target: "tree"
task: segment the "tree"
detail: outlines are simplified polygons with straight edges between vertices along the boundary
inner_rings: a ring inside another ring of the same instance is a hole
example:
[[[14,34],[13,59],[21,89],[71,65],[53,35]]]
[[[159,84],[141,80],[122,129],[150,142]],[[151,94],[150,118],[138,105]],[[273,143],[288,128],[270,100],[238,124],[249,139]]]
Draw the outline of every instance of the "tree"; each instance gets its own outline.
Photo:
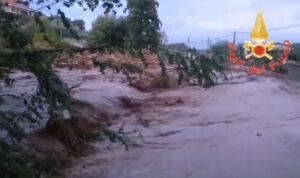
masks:
[[[227,61],[223,59],[227,59],[228,53],[228,41],[221,41],[219,42],[218,42],[211,47],[210,51],[214,56],[218,58],[223,62]]]
[[[56,29],[48,19],[49,18],[41,17],[40,20],[42,22],[43,26],[37,26],[34,20],[33,19],[29,19],[24,26],[24,30],[31,39],[32,43],[25,48],[29,49],[52,49],[66,47],[67,44],[63,42],[62,38],[60,38],[56,32]]]
[[[84,21],[80,19],[72,21],[72,20],[68,18],[64,18],[64,22],[61,17],[57,15],[53,16],[47,18],[50,22],[49,26],[51,27],[49,28],[53,28],[58,36],[63,37],[74,38],[74,34],[77,38],[84,38],[85,36],[85,23]],[[68,24],[68,26],[67,27],[64,25]]]
[[[294,48],[291,52],[289,56],[289,59],[294,61],[298,61],[299,63],[300,59],[300,53],[299,44],[296,44],[295,43]]]
[[[166,32],[165,31],[161,31],[160,34],[160,42],[162,45],[166,45],[168,42],[168,36]]]
[[[162,42],[162,36],[165,44],[167,38],[165,33],[160,34],[160,21],[157,12],[158,3],[154,0],[147,0],[143,1],[137,0],[128,0],[127,9],[129,13],[127,17],[123,18],[122,17],[118,18],[115,16],[100,16],[94,23],[91,31],[89,35],[88,40],[90,46],[96,46],[104,49],[117,50],[125,49],[132,52],[136,52],[140,51],[144,49],[149,49],[153,51],[157,51],[159,47]]]
[[[127,5],[127,10],[129,11],[128,20],[128,25],[130,30],[127,40],[128,42],[127,47],[134,49],[149,49],[153,51],[157,50],[160,42],[160,34],[159,34],[161,23],[158,16],[157,9],[159,5],[156,0],[128,0]]]
[[[51,49],[52,41],[50,37],[53,33],[48,31],[42,19],[41,13],[36,10],[33,18],[35,22],[37,35],[32,34],[31,27],[27,27],[28,20],[24,17],[5,12],[1,2],[0,3],[0,44],[1,48],[0,53],[0,79],[4,79],[9,86],[13,84],[9,77],[9,73],[13,70],[18,70],[31,72],[37,79],[38,85],[35,93],[29,96],[7,95],[0,95],[0,105],[4,102],[6,97],[11,97],[16,99],[23,103],[26,108],[25,112],[21,114],[0,111],[0,130],[6,133],[5,139],[1,134],[0,143],[0,171],[2,177],[21,177],[25,178],[34,177],[41,177],[41,174],[48,174],[51,169],[48,160],[38,161],[29,148],[24,148],[21,141],[24,135],[24,133],[21,127],[21,123],[37,123],[42,117],[41,112],[46,112],[49,118],[43,131],[51,134],[65,145],[69,154],[75,156],[86,148],[86,144],[85,140],[88,135],[101,133],[109,136],[112,141],[123,139],[107,129],[105,129],[108,123],[108,118],[88,103],[78,100],[72,97],[69,87],[57,76],[51,66],[54,59],[63,50]],[[85,1],[71,1],[64,1],[65,6],[70,7],[75,3],[79,3],[84,6],[93,9],[100,5],[105,9],[105,13],[111,12],[115,6],[120,6],[119,0]],[[57,14],[60,18],[66,29],[72,32],[71,24],[62,11],[58,9]],[[70,119],[66,120],[63,112],[67,110],[70,114]],[[39,49],[39,45],[34,45],[34,43],[43,41],[43,47]],[[82,127],[86,123],[90,124],[89,129]],[[44,1],[35,1],[35,3],[42,5]],[[92,120],[99,121],[94,124],[89,123]],[[58,156],[54,154],[54,160],[57,160]],[[85,120],[89,122],[78,123],[78,122]],[[46,8],[51,8],[51,6],[44,6]]]
[[[84,20],[80,19],[76,19],[78,20],[73,20],[72,22],[73,26],[77,26],[80,31],[84,31],[85,29],[85,24]]]
[[[101,49],[106,49],[114,51],[115,50],[124,50],[125,48],[125,39],[128,33],[128,27],[127,29],[126,19],[122,17],[117,18],[116,16],[99,16],[93,24],[92,29],[88,36],[88,45],[91,47],[97,47]]]

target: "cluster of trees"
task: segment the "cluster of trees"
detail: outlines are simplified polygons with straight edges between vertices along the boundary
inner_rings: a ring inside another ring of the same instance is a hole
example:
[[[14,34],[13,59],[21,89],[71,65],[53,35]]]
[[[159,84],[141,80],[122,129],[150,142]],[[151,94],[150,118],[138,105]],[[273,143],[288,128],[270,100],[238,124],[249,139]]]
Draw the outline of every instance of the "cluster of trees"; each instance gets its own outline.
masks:
[[[52,16],[47,18],[48,22],[49,21],[51,28],[55,30],[56,34],[60,37],[65,38],[71,38],[75,37],[78,39],[85,39],[87,35],[85,24],[84,20],[80,19],[76,19],[72,21],[72,20],[68,18],[64,19],[66,21],[64,22],[63,22],[60,16]],[[66,25],[66,23],[70,25],[66,28],[65,23]]]
[[[291,60],[300,62],[300,45],[299,44],[295,44],[293,45],[294,47],[289,56],[290,61]]]
[[[153,51],[157,51],[160,48],[161,44],[166,42],[166,32],[161,33],[160,30],[161,23],[158,17],[157,10],[158,4],[156,1],[152,0],[141,1],[137,0],[128,0],[127,7],[128,15],[125,17],[118,17],[114,15],[107,15],[98,17],[93,24],[92,29],[88,36],[88,45],[91,47],[97,47],[101,49],[106,49],[114,51],[117,50],[138,51],[142,49],[149,49]]]
[[[89,47],[94,47],[102,49],[107,49],[112,51],[119,50],[124,50],[126,47],[126,38],[129,31],[127,25],[127,23],[126,18],[120,17],[119,19],[115,16],[99,16],[93,24],[92,29],[89,33],[87,39]]]
[[[68,46],[68,44],[64,42],[63,41],[63,40],[57,31],[55,27],[49,19],[45,17],[40,17],[39,21],[41,25],[39,26],[36,25],[36,21],[34,19],[28,18],[25,20],[24,25],[24,31],[28,36],[31,42],[31,44],[27,45],[26,49],[36,49],[34,50],[41,49],[49,49],[62,48]]]

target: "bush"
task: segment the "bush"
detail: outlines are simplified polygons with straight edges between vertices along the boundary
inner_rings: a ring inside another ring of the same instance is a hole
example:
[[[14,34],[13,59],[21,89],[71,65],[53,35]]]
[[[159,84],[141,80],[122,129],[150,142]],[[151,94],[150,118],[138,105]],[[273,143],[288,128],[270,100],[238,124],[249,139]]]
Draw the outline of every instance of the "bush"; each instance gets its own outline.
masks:
[[[295,61],[300,61],[300,49],[296,47],[294,47],[291,52],[289,56],[289,59]]]

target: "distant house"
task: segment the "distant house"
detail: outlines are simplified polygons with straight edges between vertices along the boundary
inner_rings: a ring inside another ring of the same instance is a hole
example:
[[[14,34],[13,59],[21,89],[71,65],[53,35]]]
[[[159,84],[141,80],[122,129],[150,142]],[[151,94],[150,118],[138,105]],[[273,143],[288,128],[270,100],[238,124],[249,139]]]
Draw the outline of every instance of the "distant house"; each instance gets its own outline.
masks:
[[[18,15],[32,16],[33,12],[32,14],[32,9],[29,7],[28,6],[25,2],[23,2],[16,0],[0,0],[4,5],[4,11]]]

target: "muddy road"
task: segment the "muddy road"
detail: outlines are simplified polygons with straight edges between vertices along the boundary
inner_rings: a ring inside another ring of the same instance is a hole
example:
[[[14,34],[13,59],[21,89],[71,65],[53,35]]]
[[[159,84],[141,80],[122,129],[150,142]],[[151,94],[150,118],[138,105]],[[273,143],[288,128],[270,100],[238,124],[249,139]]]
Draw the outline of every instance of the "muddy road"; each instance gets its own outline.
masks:
[[[300,105],[299,87],[288,85],[286,81],[268,77],[260,77],[253,79],[243,77],[234,84],[220,85],[207,90],[196,86],[185,86],[171,90],[148,93],[144,93],[120,87],[118,92],[114,89],[115,93],[123,93],[134,100],[138,109],[119,110],[122,114],[122,120],[112,128],[127,132],[138,131],[126,135],[131,146],[128,152],[120,144],[105,143],[98,144],[97,151],[92,155],[79,159],[71,168],[66,171],[66,175],[71,178],[154,178],[274,178],[300,178]],[[98,88],[93,88],[96,93]]]

